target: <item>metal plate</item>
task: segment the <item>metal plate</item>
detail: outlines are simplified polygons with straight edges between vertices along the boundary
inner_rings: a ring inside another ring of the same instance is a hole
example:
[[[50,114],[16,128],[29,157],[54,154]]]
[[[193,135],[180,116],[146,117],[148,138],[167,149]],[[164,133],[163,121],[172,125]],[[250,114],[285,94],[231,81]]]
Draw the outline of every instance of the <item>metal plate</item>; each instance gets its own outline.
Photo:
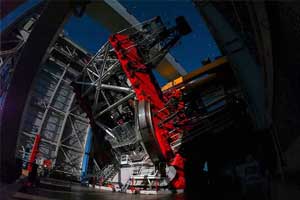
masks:
[[[142,140],[146,149],[147,153],[149,154],[150,158],[154,164],[161,162],[164,162],[164,158],[161,152],[160,147],[156,139],[155,135],[155,131],[152,122],[152,118],[151,111],[150,102],[144,100],[138,102],[138,122],[139,130],[141,134]]]

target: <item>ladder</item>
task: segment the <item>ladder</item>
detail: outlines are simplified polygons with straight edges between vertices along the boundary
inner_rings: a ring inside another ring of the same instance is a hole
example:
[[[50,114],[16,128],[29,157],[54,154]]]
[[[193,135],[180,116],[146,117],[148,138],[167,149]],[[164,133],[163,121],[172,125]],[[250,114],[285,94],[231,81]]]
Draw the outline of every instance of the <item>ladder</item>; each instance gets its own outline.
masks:
[[[131,181],[131,177],[129,177],[126,183],[122,186],[121,190],[122,192],[126,192],[126,191],[130,185]]]

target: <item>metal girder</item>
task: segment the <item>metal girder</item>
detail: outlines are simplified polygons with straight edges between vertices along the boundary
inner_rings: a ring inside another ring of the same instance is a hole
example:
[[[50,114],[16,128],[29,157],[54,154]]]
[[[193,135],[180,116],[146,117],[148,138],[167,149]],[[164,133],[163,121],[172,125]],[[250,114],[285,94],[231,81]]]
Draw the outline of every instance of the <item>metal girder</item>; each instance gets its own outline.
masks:
[[[71,165],[71,166],[75,166],[74,165],[73,162],[71,160],[64,150],[63,148],[60,148],[63,153],[63,154],[67,160]],[[72,168],[72,172],[74,172],[73,169],[74,171],[73,167]]]
[[[258,129],[268,128],[270,123],[269,119],[266,115],[265,96],[265,87],[263,79],[263,74],[262,67],[257,64],[255,60],[250,53],[249,50],[237,33],[233,30],[231,26],[222,15],[214,6],[211,2],[197,2],[196,4],[207,25],[213,36],[216,40],[218,45],[221,49],[221,51],[225,54],[232,65],[233,69],[237,76],[243,88],[247,98],[248,103],[253,114],[252,118],[254,119],[255,124]]]
[[[95,118],[97,118],[104,114],[105,113],[117,107],[127,101],[135,96],[135,93],[131,93],[129,94],[123,98],[112,104],[108,107],[105,109],[101,111],[97,114],[96,113]]]
[[[74,135],[76,136],[77,140],[80,145],[82,150],[85,150],[83,149],[84,147],[81,141],[80,140],[80,139],[77,132],[76,126],[73,121],[70,117],[69,115],[69,119],[71,123],[71,125],[74,131]]]
[[[229,64],[227,59],[226,56],[222,56],[224,57],[219,58],[212,62],[202,66],[186,75],[178,78],[168,83],[162,87],[162,91],[168,90],[169,89],[173,87],[175,87],[188,82],[192,80],[202,76],[206,74],[206,75],[210,73],[211,71],[215,71],[227,64]],[[209,76],[212,74],[208,75]]]
[[[100,88],[106,89],[113,90],[121,92],[130,93],[134,92],[133,91],[131,88],[127,87],[125,87],[114,85],[103,84],[99,85],[95,83],[91,83],[79,82],[75,82],[82,85],[95,86],[98,88],[99,87],[99,89],[97,89],[97,91],[101,92]],[[95,97],[95,99],[99,99],[97,98]],[[96,80],[95,82],[97,82]]]
[[[81,116],[77,115],[73,113],[72,112],[71,114],[72,110],[70,110],[69,115],[70,115],[77,119],[81,121],[81,123],[88,124],[89,122],[89,120],[88,119]],[[58,113],[62,115],[65,115],[66,113],[67,112],[58,109],[54,107],[50,106],[49,108]]]
[[[18,132],[21,120],[22,113],[29,93],[32,82],[40,65],[44,60],[46,52],[56,38],[57,34],[61,29],[64,21],[69,15],[73,8],[71,1],[67,1],[61,2],[58,7],[55,1],[48,1],[46,6],[35,25],[24,47],[21,55],[16,65],[13,77],[10,84],[10,88],[7,94],[4,107],[3,114],[0,124],[1,157],[1,175],[8,177],[15,177],[11,173],[15,173],[10,169],[2,169],[8,166],[15,166],[15,151]],[[52,26],[48,26],[50,22]],[[7,172],[3,175],[2,172]],[[43,35],[43,37],[39,36]]]
[[[35,116],[38,123],[37,128],[42,134],[42,138],[43,146],[40,146],[41,149],[46,149],[46,151],[41,150],[41,154],[39,154],[42,159],[54,159],[53,166],[58,169],[64,166],[59,164],[65,161],[58,152],[60,148],[64,148],[64,150],[67,154],[77,156],[78,158],[76,162],[74,160],[73,164],[76,164],[78,169],[74,169],[72,173],[79,178],[80,174],[79,170],[81,163],[80,159],[84,156],[85,136],[86,133],[84,127],[88,127],[88,120],[82,116],[77,115],[77,113],[81,113],[80,109],[81,108],[75,105],[74,94],[71,87],[67,85],[71,82],[66,80],[76,76],[77,72],[74,73],[70,68],[69,64],[64,64],[58,63],[58,59],[53,59],[51,63],[47,62],[43,65],[41,67],[38,77],[34,83],[30,100],[29,107],[25,109],[25,113]],[[49,104],[44,106],[38,106],[37,108],[42,114],[39,122],[39,114],[34,113],[30,108],[36,105],[32,105],[33,99],[40,98],[39,92],[45,91],[44,100]],[[80,51],[70,43],[69,51],[73,54],[74,50]],[[40,81],[43,81],[43,87],[39,90],[34,90],[35,87],[40,85]],[[54,79],[43,78],[42,75],[47,75],[50,74]],[[77,132],[78,128],[76,124],[80,124],[81,129],[83,126],[83,131]],[[52,135],[52,140],[46,139],[48,134]],[[63,168],[62,170],[68,171],[70,168]],[[36,123],[34,119],[31,123]],[[71,125],[75,129],[70,129]],[[32,138],[32,135],[26,135]],[[56,75],[60,72],[60,76]],[[76,142],[74,146],[74,138]],[[71,118],[75,120],[70,121]],[[31,131],[35,133],[37,131]]]
[[[54,155],[55,158],[53,162],[53,166],[54,166],[57,158],[59,147],[61,144],[61,140],[65,127],[65,125],[67,121],[69,113],[69,111],[73,102],[75,98],[75,94],[73,94],[71,98],[71,100],[68,106],[67,111],[64,117],[62,124],[62,126],[58,135],[58,141],[57,139],[58,145],[57,143]]]
[[[78,152],[78,153],[82,154],[85,152],[81,149],[75,148],[74,147],[62,144],[60,146],[73,151]]]
[[[52,145],[57,145],[57,143],[53,141],[48,140],[43,138],[41,138],[41,141]],[[37,137],[36,136],[35,134],[31,133],[29,133],[24,131],[21,133],[28,137],[33,138]]]
[[[63,72],[59,79],[55,88],[52,94],[45,111],[43,114],[43,115],[40,126],[37,132],[39,135],[41,131],[44,124],[46,118],[48,114],[50,107],[57,92],[57,91],[61,85],[61,83],[67,71],[67,67],[66,67]]]

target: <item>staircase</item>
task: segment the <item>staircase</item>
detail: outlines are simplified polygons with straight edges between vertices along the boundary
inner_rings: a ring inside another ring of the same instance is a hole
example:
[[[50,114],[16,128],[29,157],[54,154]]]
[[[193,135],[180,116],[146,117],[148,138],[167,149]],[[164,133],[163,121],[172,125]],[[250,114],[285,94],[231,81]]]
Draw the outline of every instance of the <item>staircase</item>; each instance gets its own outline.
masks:
[[[129,178],[126,183],[122,186],[121,191],[122,192],[126,192],[126,191],[130,185],[131,181],[131,178]]]
[[[102,178],[103,181],[106,181],[113,178],[116,174],[118,171],[118,169],[115,164],[109,164],[107,165],[101,170],[96,173],[96,176],[99,181]]]

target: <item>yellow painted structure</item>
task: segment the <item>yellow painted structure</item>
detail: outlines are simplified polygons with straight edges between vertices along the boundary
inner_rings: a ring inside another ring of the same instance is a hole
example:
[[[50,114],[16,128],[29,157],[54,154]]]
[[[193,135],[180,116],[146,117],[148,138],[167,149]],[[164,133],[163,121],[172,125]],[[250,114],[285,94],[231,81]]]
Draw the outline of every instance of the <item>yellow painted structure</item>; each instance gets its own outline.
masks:
[[[199,77],[205,74],[207,74],[213,70],[224,65],[224,64],[228,63],[228,61],[226,57],[224,56],[212,62],[202,66],[195,70],[184,76],[182,76],[171,81],[162,87],[161,90],[164,91],[170,88],[175,86],[179,86],[181,84],[186,83]],[[215,79],[215,73],[214,75],[210,75],[202,79],[201,82],[204,82],[210,80],[214,77]]]

